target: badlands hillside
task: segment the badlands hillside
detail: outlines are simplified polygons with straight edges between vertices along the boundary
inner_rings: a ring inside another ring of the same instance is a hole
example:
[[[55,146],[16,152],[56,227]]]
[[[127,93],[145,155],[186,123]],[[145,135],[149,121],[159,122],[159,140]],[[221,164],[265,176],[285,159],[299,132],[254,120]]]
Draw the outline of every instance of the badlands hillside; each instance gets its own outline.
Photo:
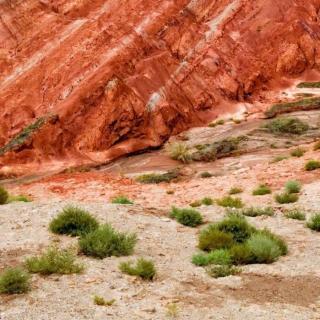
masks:
[[[320,0],[0,0],[0,320],[170,320],[320,320]]]

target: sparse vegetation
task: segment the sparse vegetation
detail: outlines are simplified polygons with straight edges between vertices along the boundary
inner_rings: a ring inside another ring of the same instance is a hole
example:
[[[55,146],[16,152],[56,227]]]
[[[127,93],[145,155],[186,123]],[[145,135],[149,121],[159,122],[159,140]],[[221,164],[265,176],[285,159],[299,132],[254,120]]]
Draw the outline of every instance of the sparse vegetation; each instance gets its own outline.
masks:
[[[320,150],[320,140],[318,141],[314,144],[313,150],[315,151]]]
[[[187,209],[189,208],[184,209],[180,209],[175,207],[172,207],[172,209],[170,213],[170,217],[177,220],[180,224],[191,227],[195,227],[203,223],[203,219],[200,213],[197,211],[193,209]]]
[[[242,272],[241,271],[238,267],[227,265],[214,265],[207,268],[207,272],[211,277],[215,278],[226,277],[232,275],[236,275]]]
[[[175,143],[168,144],[166,148],[167,151],[169,155],[172,159],[180,161],[184,163],[189,163],[192,159],[191,155],[190,150],[186,143],[178,142],[173,142]]]
[[[115,231],[110,225],[106,224],[101,226],[97,229],[87,234],[82,236],[79,241],[80,251],[86,255],[91,256],[102,259],[106,257],[113,256],[126,256],[131,254],[137,241],[137,238],[135,234],[131,234],[123,233]]]
[[[122,262],[119,266],[120,270],[124,273],[129,274],[127,275],[137,276],[144,280],[147,280],[152,281],[156,274],[156,269],[153,262],[151,260],[147,260],[143,258],[139,258],[141,259],[138,259],[135,266],[132,266],[132,262],[131,261],[127,262]]]
[[[213,176],[211,173],[207,172],[202,172],[200,176],[202,178],[209,178]]]
[[[285,192],[284,193],[278,194],[275,197],[276,202],[278,202],[280,204],[284,204],[293,203],[297,202],[299,198],[298,194]]]
[[[208,206],[213,204],[214,203],[213,199],[209,197],[206,197],[202,199],[201,202],[202,204]]]
[[[225,207],[238,208],[242,208],[244,205],[241,199],[239,198],[235,198],[230,196],[226,196],[220,199],[217,199],[216,201],[219,206]]]
[[[280,156],[282,155],[274,157],[270,163],[275,163],[280,162],[289,158],[286,156]]]
[[[224,249],[219,249],[217,250],[212,251],[209,253],[201,253],[197,254],[192,257],[192,263],[198,266],[206,266],[210,264],[223,265],[227,265],[231,264],[232,261],[231,256],[228,250]]]
[[[320,88],[320,82],[302,82],[298,84],[297,87],[298,88]]]
[[[134,203],[125,196],[121,195],[120,196],[116,196],[118,197],[113,198],[111,202],[114,204],[117,204],[130,205]]]
[[[19,268],[8,268],[1,273],[0,278],[0,293],[5,294],[20,294],[25,293],[30,290],[30,275],[21,269]]]
[[[225,120],[224,119],[220,119],[216,121],[209,124],[209,127],[215,127],[219,125],[224,125],[225,124]]]
[[[84,267],[82,264],[76,263],[76,257],[71,250],[60,250],[56,248],[50,248],[41,255],[37,257],[31,257],[25,260],[25,265],[29,272],[34,273],[39,273],[43,275],[58,274],[66,274],[79,273],[83,271]]]
[[[305,170],[308,171],[312,171],[316,170],[320,168],[320,161],[315,160],[311,160],[307,162],[305,166]]]
[[[293,157],[301,157],[305,154],[306,150],[302,148],[299,148],[299,147],[291,151],[290,155]]]
[[[253,190],[252,194],[255,196],[259,196],[269,194],[273,193],[272,192],[270,187],[264,184],[259,185],[255,190]]]
[[[71,206],[67,206],[59,213],[57,217],[52,220],[49,226],[50,231],[57,234],[64,234],[72,236],[80,236],[90,232],[98,228],[98,222],[89,212],[78,207]]]
[[[266,216],[274,216],[275,213],[272,207],[264,207],[266,208],[258,207],[249,207],[237,211],[238,214],[242,214],[242,215],[251,217]]]
[[[297,209],[293,209],[289,210],[286,210],[284,216],[289,219],[293,219],[303,221],[306,219],[306,215],[304,213]]]
[[[309,220],[307,223],[307,227],[311,229],[312,230],[320,232],[320,214],[314,214]]]
[[[198,246],[201,250],[210,252],[211,251],[218,249],[223,249],[230,248],[233,244],[233,236],[231,233],[227,233],[219,230],[218,229],[216,225],[211,225],[206,228],[207,229],[202,230],[199,236],[199,241]]]
[[[301,190],[301,183],[299,181],[291,180],[289,181],[285,184],[285,188],[286,192],[290,194],[299,193]]]
[[[178,169],[175,170],[172,170],[167,172],[163,174],[158,174],[154,173],[146,174],[140,176],[136,178],[137,181],[141,183],[148,184],[158,184],[163,182],[168,183],[178,178],[180,174]]]
[[[191,203],[189,205],[194,208],[196,207],[200,207],[202,204],[203,203],[199,200],[195,200],[197,201],[194,201]]]
[[[177,318],[179,313],[178,305],[175,303],[169,303],[168,305],[167,303],[166,310],[166,316],[173,319]]]
[[[273,120],[270,122],[265,126],[269,131],[270,132],[276,134],[284,134],[282,133],[291,134],[295,134],[300,135],[304,133],[309,130],[309,125],[297,118],[280,118]]]
[[[8,192],[4,187],[0,186],[0,205],[6,204],[8,200],[9,196],[9,193]]]
[[[111,306],[115,303],[115,299],[107,300],[106,301],[103,297],[95,295],[93,298],[94,302],[95,305],[102,306]]]
[[[242,193],[243,191],[243,189],[239,187],[234,187],[230,189],[229,194],[229,195],[233,195]]]
[[[7,202],[7,203],[18,202],[30,202],[32,201],[29,197],[22,195],[13,196],[15,195],[9,195]]]

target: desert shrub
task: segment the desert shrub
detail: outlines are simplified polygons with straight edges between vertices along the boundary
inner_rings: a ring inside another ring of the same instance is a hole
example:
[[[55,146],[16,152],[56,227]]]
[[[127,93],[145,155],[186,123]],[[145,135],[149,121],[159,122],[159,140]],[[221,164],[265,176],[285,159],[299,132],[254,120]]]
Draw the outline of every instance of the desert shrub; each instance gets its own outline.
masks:
[[[320,88],[320,82],[302,82],[298,84],[297,87],[298,88]]]
[[[297,118],[280,118],[273,120],[266,125],[266,128],[271,132],[275,134],[287,133],[290,134],[299,134],[299,135],[304,133],[309,129],[309,125]]]
[[[113,256],[126,256],[131,254],[137,241],[137,238],[135,234],[122,233],[114,230],[110,225],[106,224],[101,226],[97,229],[87,234],[82,236],[79,241],[80,251],[86,255],[91,256],[102,259],[106,257]]]
[[[175,143],[168,144],[166,148],[166,150],[172,159],[180,161],[184,163],[189,163],[192,159],[189,147],[184,143],[180,142],[173,142]]]
[[[243,192],[243,189],[239,187],[234,187],[230,189],[229,194],[229,195],[233,195],[238,194]]]
[[[194,208],[196,207],[200,207],[202,204],[203,203],[199,200],[195,200],[197,201],[194,201],[191,203],[189,205]]]
[[[231,264],[231,257],[229,251],[225,249],[220,249],[212,251],[209,253],[203,253],[195,254],[192,258],[192,263],[198,266],[206,266],[210,264],[222,265],[226,265]]]
[[[259,207],[248,207],[250,208],[246,208],[239,210],[239,214],[241,214],[245,216],[253,217],[264,216],[274,216],[274,211],[272,207],[263,207],[265,208]]]
[[[299,181],[291,180],[289,181],[285,184],[285,188],[286,192],[290,194],[299,193],[301,190],[301,183]]]
[[[240,269],[234,266],[226,265],[214,265],[207,268],[207,272],[210,276],[214,278],[227,277],[227,276],[239,274],[241,271]]]
[[[245,243],[241,244],[237,244],[231,247],[229,251],[230,255],[231,255],[233,264],[239,265],[248,264],[252,262],[252,259],[251,252],[247,244]]]
[[[272,239],[266,235],[261,233],[257,233],[257,234],[252,235],[250,239],[247,241],[247,245],[251,254],[253,261],[253,262],[260,263],[271,263],[277,260],[281,255],[281,251],[277,243]]]
[[[287,156],[283,156],[279,155],[281,156],[276,156],[275,159],[274,157],[270,163],[275,163],[280,162],[289,158]]]
[[[119,266],[120,270],[124,273],[134,276],[138,276],[144,280],[153,280],[156,274],[156,269],[153,262],[151,260],[147,260],[143,258],[139,258],[141,259],[138,259],[135,266],[132,266],[132,262],[131,261],[127,262],[122,262]]]
[[[266,184],[262,184],[260,185],[254,190],[253,190],[252,194],[255,196],[265,195],[267,194],[271,194],[272,192],[269,186],[265,185]]]
[[[216,225],[211,225],[204,229],[200,232],[198,245],[199,249],[206,251],[212,251],[217,249],[221,249],[230,248],[233,244],[233,237],[231,233],[226,233],[217,229]]]
[[[165,192],[169,195],[172,195],[176,192],[173,190],[168,190]]]
[[[44,275],[57,274],[66,274],[79,273],[83,271],[84,265],[76,263],[76,257],[71,250],[60,250],[56,248],[50,248],[40,256],[36,257],[31,257],[26,259],[25,264],[29,272],[34,273],[39,273]]]
[[[306,215],[304,213],[297,209],[293,209],[289,210],[286,210],[284,216],[289,219],[293,219],[302,221],[306,219]]]
[[[320,150],[320,140],[318,141],[314,144],[313,150],[315,151]]]
[[[163,182],[168,183],[178,178],[180,174],[179,171],[180,170],[174,169],[176,170],[171,170],[163,174],[158,174],[154,173],[146,174],[140,176],[136,178],[137,181],[144,184],[158,184]]]
[[[225,120],[224,119],[220,119],[216,121],[209,124],[209,127],[215,127],[219,125],[223,125],[225,122]]]
[[[206,197],[202,199],[201,202],[202,204],[208,206],[213,204],[214,203],[213,199],[209,197]]]
[[[0,205],[6,204],[8,200],[9,196],[9,194],[5,188],[1,186],[0,187]]]
[[[211,173],[207,172],[202,172],[200,175],[201,178],[209,178],[213,176]]]
[[[219,206],[225,207],[238,208],[242,208],[244,205],[241,199],[239,198],[234,198],[230,196],[226,196],[220,199],[216,199],[218,200],[216,201]]]
[[[290,155],[294,157],[302,157],[306,151],[303,149],[298,147],[298,148],[295,149],[291,151]]]
[[[311,160],[307,162],[305,166],[305,170],[308,171],[312,171],[320,168],[320,161],[315,160]]]
[[[312,216],[307,223],[307,227],[313,230],[320,232],[320,214],[316,214]]]
[[[250,225],[244,217],[236,214],[231,214],[226,217],[226,218],[219,222],[215,225],[218,230],[223,232],[227,234],[232,234],[233,238],[234,241],[238,243],[242,243],[246,241],[256,230],[255,228]]]
[[[22,195],[16,195],[18,196],[10,195],[9,196],[7,201],[8,203],[17,202],[31,202],[31,199],[26,196]]]
[[[30,275],[24,271],[18,268],[9,268],[5,270],[4,270],[0,276],[0,293],[7,294],[19,294],[24,293],[30,290]]]
[[[112,199],[112,203],[115,204],[124,204],[124,205],[128,204],[132,204],[134,203],[125,196],[121,195],[119,196],[118,196]]]
[[[281,255],[286,255],[288,252],[288,248],[286,243],[284,239],[281,237],[273,233],[269,230],[267,229],[262,229],[264,230],[259,230],[258,233],[263,235],[267,237],[276,243],[280,249]]]
[[[195,227],[203,223],[203,219],[201,215],[198,211],[197,211],[193,209],[187,209],[189,208],[184,209],[180,209],[175,207],[172,207],[172,209],[170,213],[170,217],[176,219],[180,224],[191,227]]]
[[[285,192],[281,194],[277,194],[275,197],[275,200],[280,204],[284,204],[293,203],[297,202],[299,198],[298,194]]]
[[[106,301],[103,297],[95,295],[93,298],[94,302],[95,305],[102,306],[110,306],[114,304],[115,303],[115,299],[107,300]]]
[[[63,211],[59,213],[57,217],[52,220],[48,228],[54,233],[59,234],[64,234],[72,236],[80,236],[90,232],[98,228],[98,222],[89,212],[78,207],[68,206],[63,209]]]

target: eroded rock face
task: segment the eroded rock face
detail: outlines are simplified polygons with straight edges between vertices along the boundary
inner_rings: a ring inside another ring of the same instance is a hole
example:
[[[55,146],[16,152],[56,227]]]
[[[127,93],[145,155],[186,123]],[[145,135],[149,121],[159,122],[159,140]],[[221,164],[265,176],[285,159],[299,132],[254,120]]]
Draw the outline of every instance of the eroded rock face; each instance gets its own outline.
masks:
[[[241,101],[255,101],[261,89],[266,89],[271,79],[274,83],[283,76],[296,76],[311,68],[318,69],[320,61],[319,44],[320,31],[319,18],[320,0],[215,0],[130,0],[126,1],[98,0],[0,0],[0,146],[4,146],[24,128],[42,117],[54,116],[55,121],[48,121],[34,132],[20,145],[5,153],[0,159],[2,165],[9,164],[47,161],[51,159],[71,158],[89,162],[104,162],[127,153],[161,145],[170,135],[206,121],[223,111],[223,104]]]

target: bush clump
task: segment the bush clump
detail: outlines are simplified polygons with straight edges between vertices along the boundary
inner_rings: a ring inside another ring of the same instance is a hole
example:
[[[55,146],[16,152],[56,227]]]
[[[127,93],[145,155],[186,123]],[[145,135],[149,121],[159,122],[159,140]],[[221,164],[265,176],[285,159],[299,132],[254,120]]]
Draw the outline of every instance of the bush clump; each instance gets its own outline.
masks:
[[[304,149],[300,148],[295,148],[297,149],[292,150],[290,154],[293,157],[302,157],[305,153],[306,151]]]
[[[301,183],[299,181],[291,180],[289,181],[285,184],[285,188],[286,192],[290,194],[299,193],[301,190]]]
[[[320,161],[315,160],[311,160],[307,162],[305,166],[305,170],[308,171],[313,171],[320,168]]]
[[[0,276],[0,293],[7,294],[21,294],[26,292],[30,290],[30,275],[24,271],[19,268],[9,268],[2,272]]]
[[[194,208],[196,207],[200,207],[202,204],[203,203],[199,200],[195,200],[197,201],[194,201],[191,203],[189,205]]]
[[[43,275],[58,274],[68,274],[79,273],[83,271],[84,265],[76,263],[76,257],[71,250],[60,250],[57,248],[50,248],[40,256],[36,257],[31,257],[26,259],[25,264],[29,272],[34,273],[39,273]]]
[[[242,244],[237,244],[232,246],[229,251],[232,258],[232,260],[233,264],[238,265],[248,264],[252,262],[252,259],[251,252],[246,242]]]
[[[307,223],[307,227],[313,230],[320,232],[320,214],[316,214],[314,215],[313,215]]]
[[[114,304],[115,303],[115,299],[107,300],[106,301],[103,297],[95,295],[93,298],[94,304],[100,306],[110,306]]]
[[[180,142],[173,142],[175,143],[168,144],[166,148],[167,151],[169,155],[172,159],[180,161],[184,163],[188,163],[191,162],[192,158],[189,147],[184,143]]]
[[[208,206],[213,204],[214,203],[213,199],[209,197],[206,197],[202,199],[201,202],[202,204]]]
[[[180,170],[171,170],[167,172],[162,174],[158,174],[154,173],[146,174],[140,176],[136,178],[137,181],[144,184],[158,184],[163,182],[168,183],[178,178],[180,174],[179,171]]]
[[[244,205],[241,199],[239,198],[235,198],[230,196],[226,196],[220,199],[217,199],[216,202],[219,206],[225,207],[238,208],[242,208]]]
[[[102,259],[106,257],[113,256],[126,256],[131,254],[137,241],[137,238],[135,234],[130,234],[118,232],[113,229],[109,224],[106,224],[101,226],[97,229],[87,234],[82,236],[79,241],[80,251],[86,255],[91,256]]]
[[[28,197],[24,195],[9,195],[7,202],[9,203],[16,202],[31,202],[32,200]]]
[[[52,220],[49,226],[50,231],[57,234],[64,234],[72,236],[80,236],[88,233],[98,228],[98,222],[89,212],[78,207],[70,206],[64,208],[62,212],[59,213],[57,217]]]
[[[113,198],[111,202],[114,204],[117,204],[130,205],[134,203],[125,196],[121,195],[120,196],[116,196],[118,197]]]
[[[9,196],[9,193],[8,192],[4,187],[0,186],[0,205],[6,204],[8,200]]]
[[[180,224],[191,227],[195,227],[203,223],[203,219],[200,213],[197,211],[193,209],[187,209],[189,208],[182,209],[178,209],[180,208],[173,207],[170,213],[170,217],[177,220]]]
[[[207,268],[207,272],[211,277],[215,278],[226,277],[232,275],[236,275],[240,273],[241,271],[240,269],[234,266],[226,265],[214,265]]]
[[[201,178],[211,178],[213,175],[209,172],[202,172],[200,175]]]
[[[233,195],[242,193],[243,191],[243,189],[239,187],[234,187],[230,189],[229,194],[229,195]]]
[[[217,249],[221,249],[230,248],[233,244],[233,235],[230,233],[226,233],[222,231],[218,230],[217,226],[215,225],[211,225],[206,228],[207,229],[202,230],[199,236],[199,241],[198,245],[199,249],[203,250],[204,251],[209,251],[209,252]]]
[[[285,193],[277,194],[275,197],[276,202],[278,202],[280,204],[284,204],[293,203],[297,202],[299,198],[298,194],[294,193],[283,192]]]
[[[251,217],[266,216],[274,216],[275,213],[272,207],[264,207],[266,208],[258,207],[248,207],[250,208],[245,208],[241,210],[238,211],[238,214],[242,214],[242,215]]]
[[[132,262],[131,261],[127,262],[122,262],[119,266],[120,270],[124,273],[129,274],[127,275],[137,276],[143,279],[144,280],[153,280],[156,274],[156,269],[153,262],[151,260],[147,260],[143,258],[139,258],[141,259],[138,259],[135,266],[132,266]]]
[[[275,134],[279,134],[283,133],[294,134],[300,135],[304,133],[309,130],[309,125],[297,118],[280,118],[273,120],[266,125],[266,128],[271,132]]]
[[[306,215],[304,213],[297,209],[294,209],[290,210],[286,210],[284,216],[289,219],[293,219],[303,221],[306,219]]]
[[[211,251],[211,252],[207,254],[205,253],[201,253],[197,254],[192,257],[192,263],[198,266],[206,266],[210,264],[223,265],[227,265],[231,264],[232,261],[231,256],[228,250],[224,249],[219,249],[217,250]]]
[[[269,186],[265,185],[266,184],[262,184],[260,185],[254,190],[253,190],[252,194],[255,196],[259,196],[269,194],[273,193],[272,192]]]

